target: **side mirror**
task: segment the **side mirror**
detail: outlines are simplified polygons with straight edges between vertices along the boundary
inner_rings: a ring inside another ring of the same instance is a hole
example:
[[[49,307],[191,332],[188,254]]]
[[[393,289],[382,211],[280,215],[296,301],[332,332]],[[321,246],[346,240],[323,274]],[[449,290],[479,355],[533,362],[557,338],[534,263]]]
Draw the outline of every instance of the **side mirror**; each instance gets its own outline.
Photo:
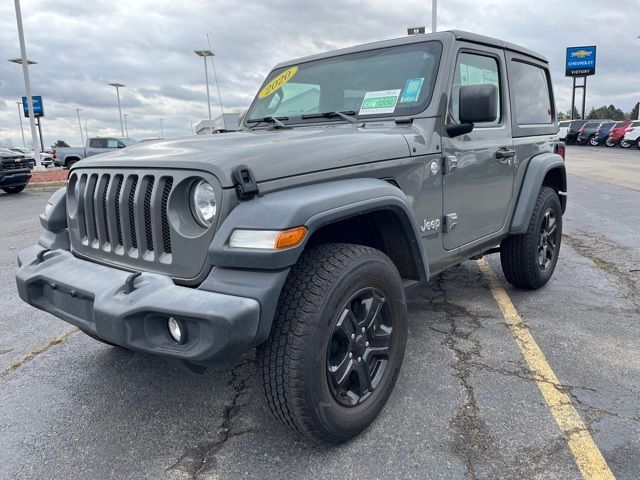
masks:
[[[481,85],[469,85],[461,86],[459,92],[459,116],[460,124],[450,124],[446,125],[447,132],[452,138],[472,131],[475,123],[490,122],[497,120],[497,100],[498,90],[496,86],[491,84],[483,84]]]

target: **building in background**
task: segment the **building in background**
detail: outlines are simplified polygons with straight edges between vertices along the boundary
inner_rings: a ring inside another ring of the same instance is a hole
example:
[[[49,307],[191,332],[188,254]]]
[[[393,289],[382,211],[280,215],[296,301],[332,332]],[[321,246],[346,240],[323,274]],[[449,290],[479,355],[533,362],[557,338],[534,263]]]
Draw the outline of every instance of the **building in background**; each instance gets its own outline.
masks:
[[[204,120],[195,125],[195,131],[196,135],[208,134],[213,128],[213,131],[225,129],[230,130],[234,130],[238,129],[241,113],[225,113],[220,115],[212,120]],[[224,114],[224,123],[223,120],[223,116]]]

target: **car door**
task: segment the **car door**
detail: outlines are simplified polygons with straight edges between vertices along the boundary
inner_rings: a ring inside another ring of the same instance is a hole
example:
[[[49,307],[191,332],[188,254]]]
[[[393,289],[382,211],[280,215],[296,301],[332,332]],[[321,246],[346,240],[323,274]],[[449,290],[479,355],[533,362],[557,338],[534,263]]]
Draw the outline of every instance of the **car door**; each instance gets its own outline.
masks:
[[[504,54],[500,49],[484,48],[480,50],[462,45],[457,54],[454,76],[450,83],[449,102],[445,124],[460,123],[458,119],[459,88],[465,85],[494,84],[498,89],[497,119],[492,122],[475,124],[472,132],[452,138],[448,136],[445,128],[443,134],[444,170],[443,185],[443,208],[444,226],[443,245],[446,250],[452,250],[502,230],[506,221],[511,202],[514,176],[514,148],[512,139]]]
[[[94,138],[89,140],[89,146],[86,150],[86,155],[87,157],[101,153],[106,151],[107,142],[107,138]]]

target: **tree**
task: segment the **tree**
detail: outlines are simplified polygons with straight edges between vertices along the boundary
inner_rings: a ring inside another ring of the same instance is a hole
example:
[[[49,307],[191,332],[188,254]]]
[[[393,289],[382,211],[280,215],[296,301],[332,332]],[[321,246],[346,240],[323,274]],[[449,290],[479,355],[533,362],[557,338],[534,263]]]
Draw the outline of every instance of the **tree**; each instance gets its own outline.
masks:
[[[68,144],[63,140],[58,139],[51,147],[54,148],[67,148],[71,146]]]
[[[630,119],[633,120],[635,120],[639,118],[640,102],[637,102],[631,111],[630,115]]]
[[[587,119],[598,120],[596,119],[625,120],[625,115],[623,111],[611,104],[612,105],[607,106],[603,106],[598,108],[592,108],[587,117]]]

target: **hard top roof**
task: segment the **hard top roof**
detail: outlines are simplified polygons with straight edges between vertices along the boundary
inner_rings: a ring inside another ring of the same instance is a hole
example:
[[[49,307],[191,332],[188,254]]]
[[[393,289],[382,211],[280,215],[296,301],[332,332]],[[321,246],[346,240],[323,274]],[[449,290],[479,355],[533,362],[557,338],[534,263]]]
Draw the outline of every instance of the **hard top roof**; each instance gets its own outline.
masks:
[[[274,68],[281,68],[311,61],[364,51],[388,47],[417,43],[432,40],[450,41],[453,40],[461,40],[482,45],[504,49],[528,56],[544,63],[548,63],[547,58],[540,54],[512,43],[486,36],[464,31],[456,30],[417,35],[413,35],[355,46],[312,55],[291,60],[279,64]]]

